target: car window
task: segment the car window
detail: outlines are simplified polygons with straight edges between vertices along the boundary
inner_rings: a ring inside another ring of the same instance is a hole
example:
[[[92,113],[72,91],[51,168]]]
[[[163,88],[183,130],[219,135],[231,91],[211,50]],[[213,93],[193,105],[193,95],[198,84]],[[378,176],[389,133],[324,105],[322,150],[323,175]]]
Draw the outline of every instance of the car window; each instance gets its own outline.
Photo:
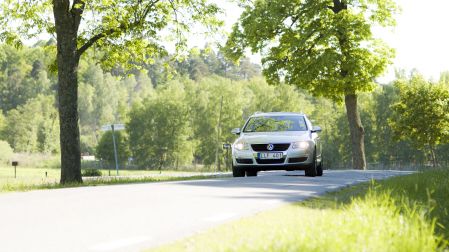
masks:
[[[250,118],[243,131],[244,132],[269,132],[290,131],[307,131],[307,126],[305,120],[303,116],[259,116]]]

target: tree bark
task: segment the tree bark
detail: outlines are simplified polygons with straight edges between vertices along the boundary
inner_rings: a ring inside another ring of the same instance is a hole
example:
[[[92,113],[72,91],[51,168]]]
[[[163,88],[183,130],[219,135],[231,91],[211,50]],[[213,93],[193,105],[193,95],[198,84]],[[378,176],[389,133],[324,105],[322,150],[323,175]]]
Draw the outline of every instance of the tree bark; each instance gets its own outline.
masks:
[[[429,148],[432,161],[432,165],[434,168],[438,166],[438,163],[436,155],[435,148],[432,144],[429,144]]]
[[[77,76],[78,72],[79,57],[77,51],[77,35],[79,23],[79,17],[70,11],[70,1],[66,0],[53,0],[53,8],[55,20],[57,39],[57,55],[58,77],[58,104],[60,124],[61,171],[61,184],[72,183],[82,183],[81,168],[80,135],[78,121],[78,81]]]
[[[347,112],[347,116],[349,124],[352,152],[352,165],[354,169],[358,169],[365,170],[366,168],[365,150],[364,143],[364,129],[361,120],[357,105],[357,95],[353,94],[345,95],[345,103]]]

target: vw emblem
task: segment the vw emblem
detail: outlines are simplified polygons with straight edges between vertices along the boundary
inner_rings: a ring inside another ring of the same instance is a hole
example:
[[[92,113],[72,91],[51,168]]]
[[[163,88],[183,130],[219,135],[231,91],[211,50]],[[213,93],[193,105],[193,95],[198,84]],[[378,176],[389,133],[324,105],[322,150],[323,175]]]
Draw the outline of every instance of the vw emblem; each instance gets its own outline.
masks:
[[[272,151],[274,149],[274,145],[270,143],[270,144],[267,145],[267,150]]]

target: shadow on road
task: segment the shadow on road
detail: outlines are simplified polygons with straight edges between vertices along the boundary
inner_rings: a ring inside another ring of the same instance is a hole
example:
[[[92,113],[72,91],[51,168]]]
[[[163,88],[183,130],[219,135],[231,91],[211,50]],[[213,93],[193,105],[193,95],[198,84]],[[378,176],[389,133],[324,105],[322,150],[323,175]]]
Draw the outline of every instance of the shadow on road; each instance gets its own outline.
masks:
[[[221,188],[222,190],[216,193],[215,197],[249,199],[270,199],[288,202],[294,202],[302,200],[306,198],[319,195],[330,191],[334,191],[340,188],[359,183],[371,181],[373,179],[383,179],[397,175],[404,174],[404,172],[388,171],[363,171],[348,170],[344,171],[326,171],[322,177],[306,177],[303,172],[263,172],[257,177],[232,178],[196,181],[187,181],[177,182],[178,184],[197,187]]]

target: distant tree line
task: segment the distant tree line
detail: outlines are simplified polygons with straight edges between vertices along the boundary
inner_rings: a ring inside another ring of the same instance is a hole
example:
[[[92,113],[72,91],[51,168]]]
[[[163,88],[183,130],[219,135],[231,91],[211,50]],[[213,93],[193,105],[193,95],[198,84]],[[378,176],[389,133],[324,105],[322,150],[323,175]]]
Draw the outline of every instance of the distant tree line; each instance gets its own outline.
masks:
[[[223,56],[210,48],[202,49],[193,49],[184,61],[173,61],[166,58],[156,59],[152,65],[138,64],[131,71],[117,67],[105,72],[95,59],[101,52],[89,51],[88,56],[81,59],[79,70],[79,107],[82,153],[94,154],[108,162],[113,162],[112,141],[110,132],[101,132],[101,125],[113,123],[126,123],[126,131],[118,132],[119,159],[123,164],[129,160],[139,168],[181,167],[199,164],[213,167],[218,162],[222,168],[226,162],[225,152],[221,147],[223,143],[231,143],[236,137],[229,132],[232,128],[241,127],[247,117],[257,111],[294,111],[308,113],[314,124],[323,127],[324,157],[326,165],[330,168],[349,167],[351,163],[351,149],[348,125],[344,105],[322,98],[314,98],[306,92],[295,87],[283,84],[269,85],[261,76],[259,67],[245,58],[238,64],[226,61]],[[365,143],[367,163],[383,165],[435,164],[449,162],[449,97],[449,73],[442,73],[439,83],[431,83],[415,72],[408,76],[398,73],[396,82],[385,85],[378,85],[373,93],[362,93],[359,97],[360,110],[365,129]],[[59,153],[59,128],[55,97],[56,77],[49,67],[54,60],[46,50],[49,42],[39,42],[36,46],[19,50],[5,45],[0,46],[0,145],[2,149],[12,148],[16,152]]]

